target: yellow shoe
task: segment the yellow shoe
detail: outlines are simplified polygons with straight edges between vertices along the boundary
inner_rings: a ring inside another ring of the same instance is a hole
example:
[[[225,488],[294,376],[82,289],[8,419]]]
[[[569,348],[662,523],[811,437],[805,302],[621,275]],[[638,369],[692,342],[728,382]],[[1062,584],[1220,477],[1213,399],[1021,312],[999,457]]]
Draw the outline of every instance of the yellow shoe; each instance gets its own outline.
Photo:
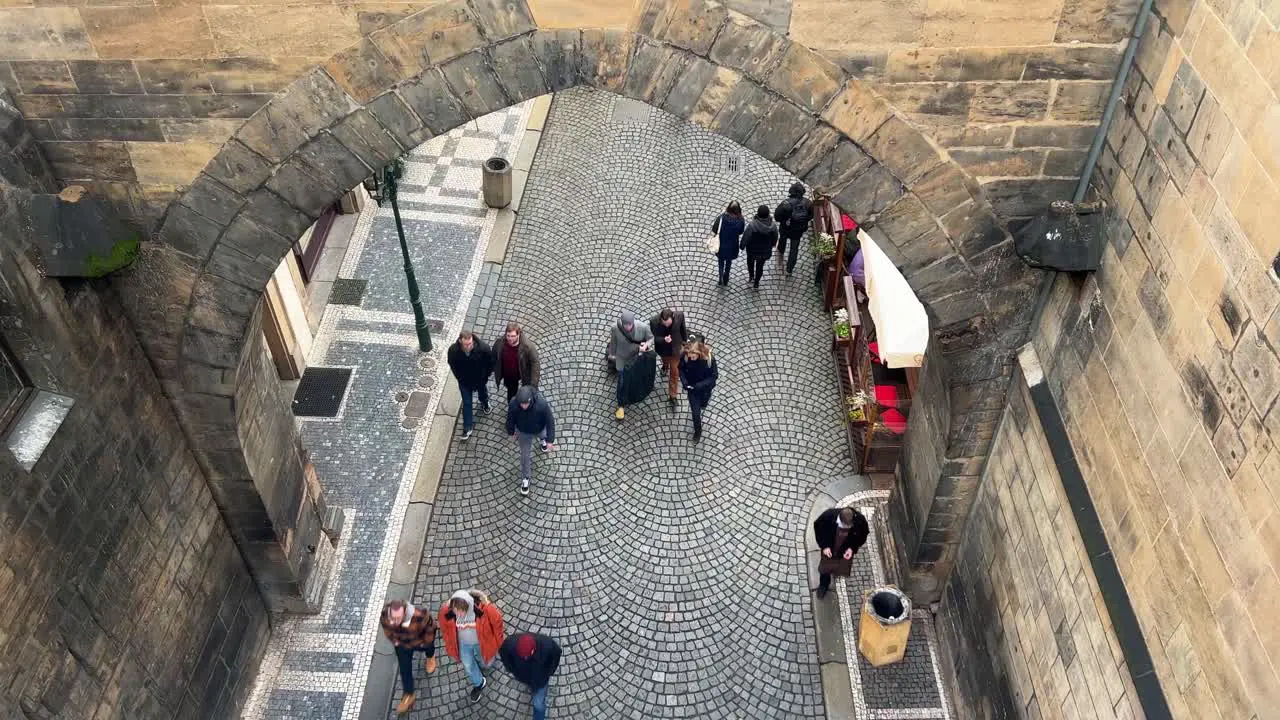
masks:
[[[428,657],[425,661],[424,665],[427,673],[434,673],[438,667],[438,663],[435,657]]]
[[[625,411],[623,407],[618,407],[615,413],[615,418],[620,421],[625,418]]]
[[[406,714],[414,708],[416,697],[415,693],[405,693],[397,707],[397,712],[400,714]]]

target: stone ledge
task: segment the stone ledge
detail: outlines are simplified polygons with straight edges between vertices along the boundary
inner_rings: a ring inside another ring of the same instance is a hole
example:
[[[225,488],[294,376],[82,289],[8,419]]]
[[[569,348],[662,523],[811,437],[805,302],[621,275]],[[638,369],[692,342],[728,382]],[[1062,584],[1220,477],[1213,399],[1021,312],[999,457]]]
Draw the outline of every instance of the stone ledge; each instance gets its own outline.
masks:
[[[510,208],[504,208],[498,212],[486,251],[484,262],[489,263],[502,264],[505,258],[506,252],[514,227],[516,215]]]
[[[391,583],[412,585],[415,581],[427,530],[432,514],[432,504],[428,502],[411,501],[405,514],[391,574]]]
[[[449,416],[436,415],[429,430],[422,461],[411,496],[410,502],[414,504],[433,503],[450,447],[455,423]]]

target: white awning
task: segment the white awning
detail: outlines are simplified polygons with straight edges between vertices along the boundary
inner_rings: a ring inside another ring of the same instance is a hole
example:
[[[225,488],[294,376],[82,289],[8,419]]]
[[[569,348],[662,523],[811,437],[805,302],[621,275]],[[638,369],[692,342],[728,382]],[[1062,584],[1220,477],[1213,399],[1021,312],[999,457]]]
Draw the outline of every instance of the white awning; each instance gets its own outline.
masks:
[[[888,257],[864,231],[858,230],[858,237],[864,257],[865,281],[871,315],[875,326],[879,357],[891,368],[922,366],[929,337],[928,315],[906,280]]]

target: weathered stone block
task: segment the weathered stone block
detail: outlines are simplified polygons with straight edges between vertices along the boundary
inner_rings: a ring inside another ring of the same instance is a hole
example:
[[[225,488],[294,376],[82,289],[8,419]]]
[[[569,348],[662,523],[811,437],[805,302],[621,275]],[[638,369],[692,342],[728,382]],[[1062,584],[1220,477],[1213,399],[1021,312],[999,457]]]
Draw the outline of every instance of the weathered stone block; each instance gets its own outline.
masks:
[[[636,12],[634,3],[602,3],[595,0],[529,0],[529,7],[537,27],[547,30],[556,29],[568,29],[575,30],[585,27],[624,29],[630,28]]]
[[[862,146],[874,158],[884,164],[908,186],[914,183],[933,170],[943,162],[941,157],[928,142],[924,135],[899,118],[893,117],[884,123]]]
[[[105,119],[69,118],[47,121],[35,120],[31,124],[32,135],[42,140],[90,141],[99,140],[136,141],[163,143],[166,139],[160,121],[152,119]],[[45,127],[52,134],[46,136]]]
[[[65,95],[60,98],[62,110],[59,114],[66,117],[103,118],[190,117],[190,107],[184,98],[179,96],[153,96],[131,95],[125,96],[103,95]]]
[[[207,171],[211,176],[239,193],[247,193],[260,185],[271,173],[273,165],[263,157],[254,152],[237,140],[233,139],[225,144],[214,158]]]
[[[531,36],[534,48],[546,78],[549,91],[554,92],[574,87],[578,84],[578,68],[580,64],[581,46],[581,33],[575,30],[538,31]]]
[[[283,241],[286,246],[301,235],[313,222],[317,215],[310,215],[290,205],[281,198],[263,186],[247,195],[247,203],[240,215],[248,218],[284,237]],[[276,242],[274,238],[264,238],[263,242]]]
[[[1133,26],[1136,4],[1123,0],[1065,0],[1054,40],[1058,43],[1080,42],[1101,43],[1114,43],[1124,41]]]
[[[1192,173],[1196,168],[1195,160],[1166,112],[1162,108],[1154,119],[1151,129],[1151,145],[1164,161],[1170,176],[1179,187],[1188,187]]]
[[[68,64],[78,92],[89,94],[133,94],[143,92],[139,77],[132,62],[128,60],[104,60],[100,61],[72,60]]]
[[[1094,123],[1076,124],[1047,123],[1018,126],[1013,133],[1012,147],[1025,147],[1087,148],[1098,128]]]
[[[743,145],[770,107],[774,98],[753,81],[743,78],[736,84],[710,125],[710,129]]]
[[[379,96],[367,105],[368,110],[396,141],[403,148],[413,148],[430,138],[432,133],[424,127],[422,122],[394,90]]]
[[[234,248],[229,243],[219,243],[214,249],[205,268],[205,272],[236,284],[253,291],[262,291],[280,259],[273,263],[269,262],[265,256],[251,257]],[[219,367],[225,366],[217,363],[207,363]],[[188,327],[187,334],[192,331]],[[238,345],[239,336],[236,339]]]
[[[954,163],[943,163],[919,179],[911,188],[913,192],[935,216],[941,217],[964,203],[970,202],[971,196],[967,185],[968,181],[964,174]]]
[[[1011,48],[952,48],[906,47],[891,51],[888,57],[884,80],[891,83],[906,82],[933,82],[952,81],[963,82],[985,80],[1018,80],[1022,78],[1027,59],[1027,51]]]
[[[531,12],[525,0],[471,0],[471,6],[476,14],[482,32],[491,43],[500,41],[535,30],[536,26]]]
[[[822,113],[822,119],[843,133],[855,142],[863,145],[893,114],[892,107],[867,84],[857,79],[851,79],[839,94]]]
[[[880,85],[877,89],[893,107],[910,118],[915,123],[929,130],[940,129],[957,130],[968,123],[972,88],[970,84],[904,83]]]
[[[181,198],[182,204],[216,223],[225,225],[231,221],[244,203],[244,197],[206,174],[200,174],[192,182]]]
[[[833,150],[826,154],[803,178],[805,183],[816,190],[833,195],[837,194],[854,178],[871,166],[873,162],[869,156],[848,140],[840,140]]]
[[[208,218],[183,205],[173,205],[165,217],[164,223],[158,232],[158,239],[182,253],[203,260],[214,245],[224,225]]]
[[[666,45],[658,45],[643,39],[637,46],[621,91],[623,95],[656,106],[662,105],[671,89],[682,73],[691,55]]]
[[[195,142],[180,143],[131,142],[126,145],[139,183],[170,185],[185,185],[191,182],[209,163],[218,151],[218,147],[211,144]]]
[[[330,185],[336,192],[330,199],[330,203],[371,174],[377,166],[368,166],[330,134],[326,133],[318,136],[298,150],[297,154],[309,167],[330,180]]]
[[[779,100],[770,107],[769,111],[761,120],[744,144],[753,151],[771,161],[778,162],[798,143],[801,138],[815,127],[817,120],[786,100]]]
[[[5,56],[9,58],[34,59],[91,59],[97,57],[97,53],[79,13],[72,7],[15,8],[0,8],[0,47],[5,47]]]
[[[742,79],[741,74],[729,68],[717,67],[711,80],[704,89],[688,118],[690,122],[709,128],[716,115],[728,100],[730,94]]]
[[[931,264],[917,270],[908,275],[907,279],[912,289],[923,302],[929,302],[947,297],[956,293],[975,290],[978,284],[962,259],[955,255],[946,255]]]
[[[189,325],[236,338],[243,337],[254,309],[261,298],[260,291],[241,287],[230,281],[206,274],[196,284],[191,300]]]
[[[1048,153],[1043,170],[1043,175],[1051,177],[1079,177],[1086,159],[1087,151],[1081,150],[1052,150]]]
[[[1049,117],[1055,120],[1080,121],[1096,121],[1101,117],[1110,88],[1110,82],[1079,81],[1059,83],[1052,105],[1049,110]]]
[[[323,70],[317,69],[306,74],[246,122],[237,135],[238,139],[251,149],[272,161],[279,162],[311,138],[356,108],[353,101]]]
[[[905,274],[913,273],[936,262],[941,258],[955,252],[944,232],[939,228],[935,227],[917,238],[904,244],[896,246],[898,255],[894,260],[898,264]]]
[[[1270,408],[1272,403],[1280,392],[1280,361],[1266,343],[1256,324],[1250,321],[1245,327],[1232,355],[1231,366],[1243,386],[1246,393],[1260,414]]]
[[[982,149],[954,149],[950,151],[951,157],[975,177],[1003,177],[1034,176],[1039,174],[1044,163],[1046,151],[1038,150],[994,148]]]
[[[151,94],[274,93],[286,87],[317,63],[307,58],[280,58],[245,57],[239,58],[195,59],[144,59],[133,61],[144,90]]]
[[[797,142],[793,148],[781,161],[782,166],[797,176],[802,177],[806,175],[830,152],[835,148],[840,139],[840,133],[828,125],[822,124],[817,124]]]
[[[494,67],[503,69],[498,75],[498,79],[506,95],[513,104],[544,95],[549,92],[547,82],[537,61],[537,53],[531,39],[527,36],[514,39],[491,47],[489,51]]]
[[[728,11],[722,4],[706,0],[667,0],[667,11],[655,23],[650,33],[653,38],[667,42],[701,56],[706,56],[710,50],[719,30],[726,23]]]
[[[791,43],[785,52],[777,68],[769,76],[769,86],[801,107],[815,113],[821,112],[841,89],[844,78],[844,72],[833,63],[815,52],[796,43]]]
[[[997,215],[1003,219],[1033,216],[1047,207],[1049,202],[1056,200],[1069,200],[1074,190],[1075,180],[1010,179],[997,181],[985,184],[983,190]]]
[[[786,38],[770,28],[743,15],[729,12],[728,23],[716,38],[708,56],[714,62],[740,70],[759,82],[764,82],[776,67],[786,50]]]
[[[1007,122],[1021,120],[1039,120],[1044,118],[1049,102],[1050,84],[1046,82],[1020,82],[1016,83],[979,83],[974,86],[969,118],[971,122]],[[1073,117],[1061,117],[1057,119],[1078,119]]]
[[[635,36],[629,31],[603,29],[583,30],[581,37],[579,76],[581,82],[600,89],[618,92],[623,89]]]
[[[970,259],[1010,239],[1007,233],[993,213],[975,201],[971,201],[955,209],[941,218],[944,229],[959,253],[966,259]]]
[[[691,116],[704,91],[716,76],[717,69],[715,65],[699,57],[692,56],[668,94],[660,108],[678,117],[687,119]]]
[[[77,87],[73,79],[67,62],[59,60],[32,60],[28,61],[14,60],[10,64],[14,76],[19,84],[21,91],[28,94],[46,94],[77,93]]]
[[[967,125],[963,127],[934,130],[932,134],[934,140],[944,147],[1003,147],[1007,146],[1014,134],[1014,128],[1007,126],[994,126],[988,127]]]
[[[416,79],[400,87],[399,94],[433,134],[439,135],[463,124],[472,118],[458,98],[453,94],[440,71],[435,68],[423,73]]]
[[[1121,57],[1122,50],[1120,46],[1084,46],[1057,45],[1049,47],[1033,49],[1027,59],[1025,72],[1019,79],[1025,81],[1055,79],[1062,80],[1110,80],[1114,76]]]
[[[907,194],[881,212],[877,218],[877,227],[900,249],[907,247],[911,242],[928,232],[937,228],[937,222],[932,214],[917,197],[911,194]]]
[[[1154,214],[1164,192],[1168,180],[1169,174],[1162,161],[1157,154],[1149,150],[1143,157],[1134,179],[1134,185],[1139,200],[1145,209],[1148,217]]]
[[[444,76],[468,113],[474,117],[480,117],[489,113],[509,107],[512,103],[507,97],[498,80],[497,76],[483,52],[472,52],[446,64],[441,68]]]
[[[43,144],[43,149],[58,178],[65,181],[72,180],[106,180],[137,181],[125,144],[117,142],[55,142]]]
[[[1212,94],[1205,94],[1197,111],[1187,136],[1187,147],[1208,174],[1216,173],[1229,146],[1233,135],[1231,123]]]
[[[901,184],[885,166],[875,162],[864,172],[848,184],[834,199],[837,205],[857,219],[867,219],[882,211],[902,196],[904,190]]]
[[[923,26],[921,44],[931,46],[975,46],[1032,45],[1047,44],[1053,40],[1062,4],[1053,0],[1034,0],[1011,7],[999,0],[941,0],[928,3]]]
[[[281,57],[301,57],[324,58],[359,41],[360,37],[356,15],[349,6],[311,5],[306,12],[299,12],[297,6],[283,5],[223,6],[208,5],[202,8],[219,53],[189,54],[178,57],[206,57],[217,54],[239,57],[251,57],[262,53],[262,48],[270,48]]]
[[[237,365],[240,347],[240,338],[220,334],[198,328],[189,327],[184,330],[182,341],[181,358],[190,359],[215,368],[233,368]],[[265,286],[266,279],[261,283]]]
[[[361,40],[358,44],[339,53],[329,60],[324,67],[337,84],[353,98],[362,103],[366,102],[379,95],[396,83],[400,79],[396,69],[373,43],[366,38]]]
[[[210,57],[219,54],[203,8],[198,6],[159,6],[155,7],[87,7],[79,10],[88,34],[96,51],[96,57],[129,59],[141,57],[190,58]]]
[[[350,115],[330,130],[334,137],[340,142],[367,166],[376,170],[384,166],[403,152],[404,148],[385,130],[368,110],[362,109]]]
[[[461,56],[484,45],[484,38],[467,9],[466,3],[461,0],[453,0],[425,9],[371,35],[371,39],[398,70],[402,79],[411,78],[430,66],[440,64]]]
[[[1174,124],[1182,134],[1186,134],[1189,130],[1205,91],[1204,84],[1190,63],[1184,59],[1177,72],[1170,87],[1164,106]]]

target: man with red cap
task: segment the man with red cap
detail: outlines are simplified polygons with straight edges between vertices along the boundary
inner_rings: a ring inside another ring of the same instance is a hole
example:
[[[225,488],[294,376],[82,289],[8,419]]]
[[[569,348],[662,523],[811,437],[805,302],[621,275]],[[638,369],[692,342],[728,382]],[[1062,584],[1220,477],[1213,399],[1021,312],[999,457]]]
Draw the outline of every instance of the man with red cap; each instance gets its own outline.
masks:
[[[516,679],[530,688],[532,694],[533,720],[545,720],[546,714],[548,685],[551,677],[558,667],[561,655],[561,648],[553,639],[545,635],[530,633],[518,633],[507,638],[500,647],[500,655],[504,666]]]

